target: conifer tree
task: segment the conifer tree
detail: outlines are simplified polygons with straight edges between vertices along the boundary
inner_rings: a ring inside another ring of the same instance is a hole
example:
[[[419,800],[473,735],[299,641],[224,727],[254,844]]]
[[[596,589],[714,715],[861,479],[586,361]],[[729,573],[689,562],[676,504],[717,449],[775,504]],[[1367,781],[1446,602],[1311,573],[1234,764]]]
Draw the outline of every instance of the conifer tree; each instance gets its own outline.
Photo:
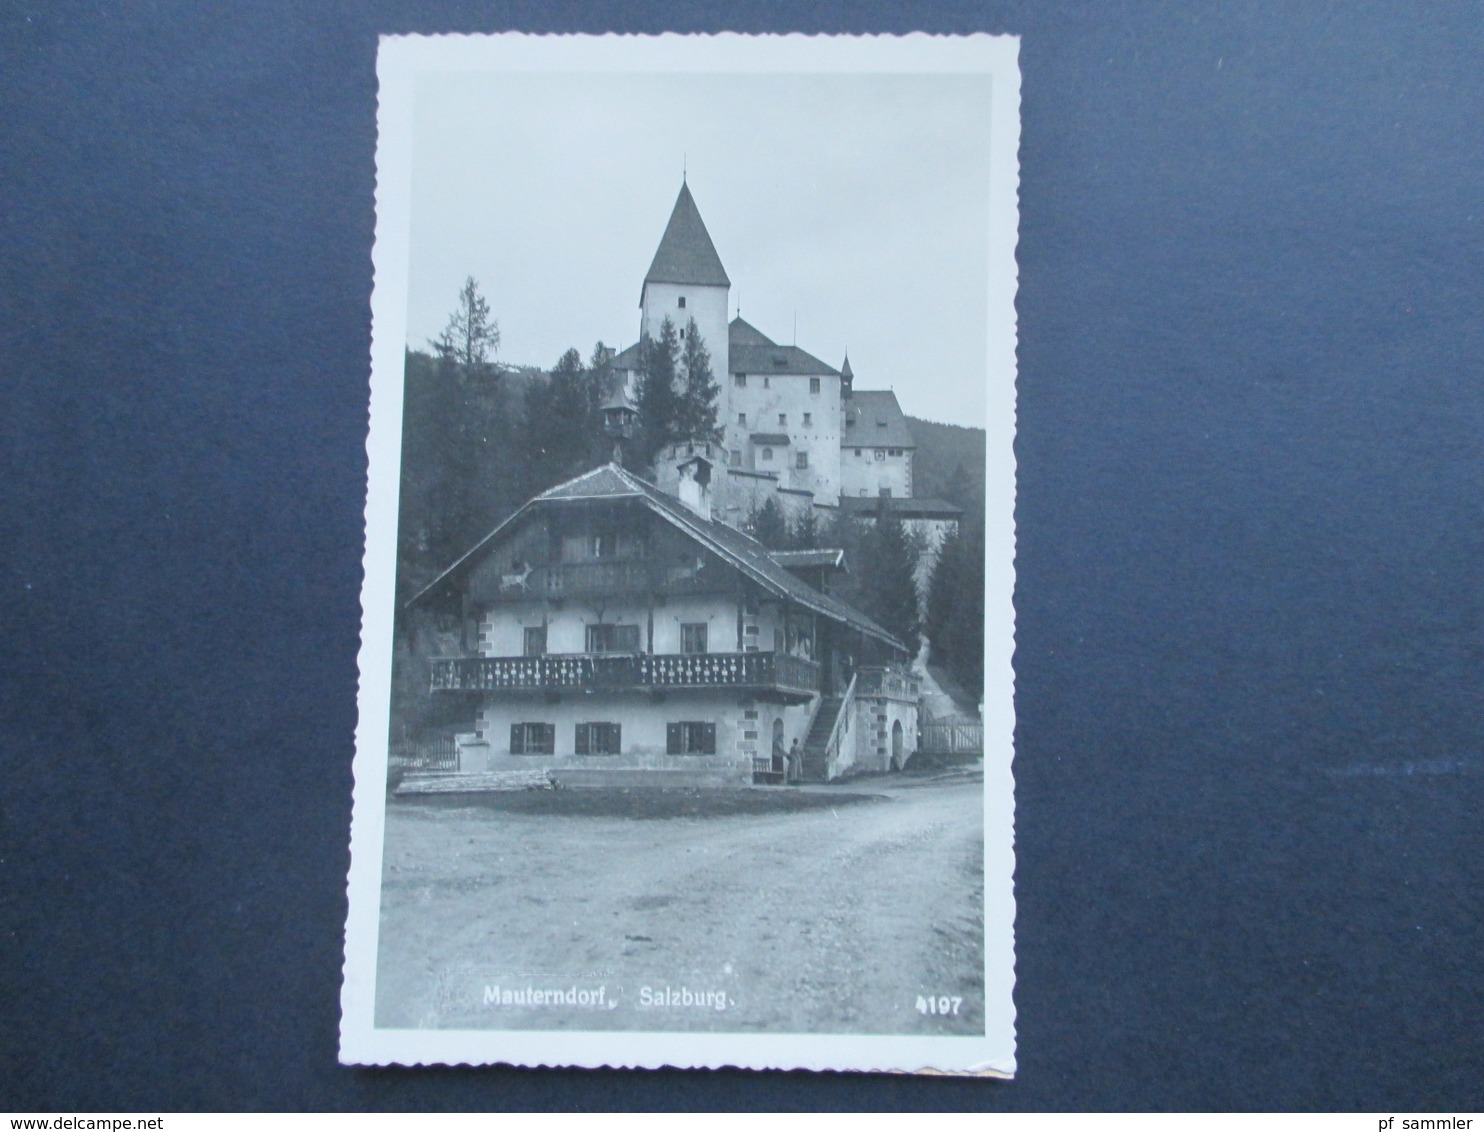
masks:
[[[918,598],[914,576],[916,562],[911,539],[899,519],[887,510],[884,501],[877,512],[874,528],[862,542],[861,597],[865,612],[915,652],[919,629]]]
[[[651,464],[660,451],[681,436],[677,426],[682,414],[681,399],[676,390],[677,369],[679,362],[679,341],[675,326],[668,316],[662,322],[659,337],[644,339],[637,410],[639,434],[637,438],[640,456],[646,464]]]
[[[680,438],[718,440],[720,433],[717,420],[717,399],[721,389],[712,372],[710,353],[693,317],[685,328],[683,356],[684,386],[676,423],[676,433]]]
[[[536,380],[525,393],[525,424],[518,447],[531,471],[531,489],[540,491],[595,464],[596,437],[600,441],[599,410],[595,376],[585,367],[577,350],[568,349],[544,381]]]
[[[766,547],[770,549],[785,549],[788,544],[788,528],[786,518],[775,497],[771,496],[751,515],[748,523],[749,533]]]
[[[928,593],[926,632],[931,643],[934,662],[944,666],[970,694],[982,696],[983,675],[984,555],[983,526],[978,521],[968,521],[949,533],[941,546]]]
[[[817,549],[822,545],[820,538],[820,526],[813,506],[807,508],[789,528],[789,545],[796,549]]]

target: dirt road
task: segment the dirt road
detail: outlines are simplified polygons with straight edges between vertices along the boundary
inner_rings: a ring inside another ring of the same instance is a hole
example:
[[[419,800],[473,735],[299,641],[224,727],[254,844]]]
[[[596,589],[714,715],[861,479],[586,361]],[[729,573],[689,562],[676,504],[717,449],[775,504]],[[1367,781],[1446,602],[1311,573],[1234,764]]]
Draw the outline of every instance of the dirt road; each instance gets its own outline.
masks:
[[[979,773],[961,771],[933,776],[900,775],[848,787],[821,788],[810,809],[663,818],[626,816],[619,798],[612,814],[511,812],[474,804],[431,806],[393,802],[388,813],[378,973],[377,1025],[387,1027],[573,1028],[866,1033],[982,1033],[982,783]]]

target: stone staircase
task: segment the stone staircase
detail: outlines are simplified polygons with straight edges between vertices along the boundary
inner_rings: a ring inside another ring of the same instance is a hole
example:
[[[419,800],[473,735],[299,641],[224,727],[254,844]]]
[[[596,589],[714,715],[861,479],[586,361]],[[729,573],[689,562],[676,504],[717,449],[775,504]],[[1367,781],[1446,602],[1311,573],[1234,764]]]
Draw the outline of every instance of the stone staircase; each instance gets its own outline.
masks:
[[[843,697],[829,695],[823,699],[803,745],[801,774],[803,782],[822,783],[828,781],[828,758],[826,746],[843,704]]]

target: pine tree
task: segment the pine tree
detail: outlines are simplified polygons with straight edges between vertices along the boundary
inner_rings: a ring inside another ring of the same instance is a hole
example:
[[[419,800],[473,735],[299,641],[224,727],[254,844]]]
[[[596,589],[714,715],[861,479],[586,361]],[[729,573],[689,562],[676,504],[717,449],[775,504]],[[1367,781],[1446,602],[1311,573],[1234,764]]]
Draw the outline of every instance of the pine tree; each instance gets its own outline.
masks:
[[[691,317],[685,330],[683,355],[684,387],[676,423],[678,436],[685,439],[698,439],[716,440],[720,438],[717,420],[717,399],[721,388],[713,376],[710,355],[695,320]]]
[[[865,561],[861,564],[862,584],[861,598],[865,612],[915,652],[919,629],[918,597],[914,577],[916,559],[912,551],[912,543],[900,520],[886,509],[884,502],[877,512],[874,528],[863,542],[861,549]]]
[[[667,316],[662,323],[659,337],[642,340],[643,353],[638,402],[638,449],[644,463],[652,465],[657,453],[681,437],[677,425],[682,413],[681,399],[676,390],[677,369],[679,362],[679,339],[673,323]]]
[[[790,527],[788,540],[790,547],[797,549],[817,549],[822,545],[820,541],[820,526],[814,508],[811,506],[804,511]]]
[[[598,400],[595,393],[596,378],[585,368],[578,350],[568,349],[544,381],[535,381],[527,391],[525,401],[525,426],[520,435],[518,448],[532,472],[532,490],[541,491],[595,464],[595,437],[600,439]]]
[[[984,557],[983,526],[977,521],[970,521],[951,532],[943,541],[929,590],[926,632],[931,642],[934,662],[944,666],[971,695],[982,696],[983,679]]]
[[[769,549],[785,549],[789,542],[786,518],[775,497],[769,496],[762,506],[755,511],[749,519],[748,528],[753,537]]]
[[[471,371],[487,366],[498,351],[500,338],[497,321],[490,317],[490,308],[474,277],[469,276],[459,293],[458,303],[441,335],[430,342],[439,358],[451,362],[467,371]]]

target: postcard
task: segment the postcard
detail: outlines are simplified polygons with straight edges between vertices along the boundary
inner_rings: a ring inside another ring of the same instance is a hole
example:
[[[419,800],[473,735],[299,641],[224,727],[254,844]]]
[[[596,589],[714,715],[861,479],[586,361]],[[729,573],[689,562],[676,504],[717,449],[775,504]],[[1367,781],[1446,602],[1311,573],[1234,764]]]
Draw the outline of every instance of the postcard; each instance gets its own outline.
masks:
[[[360,684],[340,1058],[348,1064],[787,1068],[1009,1076],[1015,1071],[1012,823],[1018,42],[1011,37],[537,36],[386,37],[380,47],[368,490]]]

